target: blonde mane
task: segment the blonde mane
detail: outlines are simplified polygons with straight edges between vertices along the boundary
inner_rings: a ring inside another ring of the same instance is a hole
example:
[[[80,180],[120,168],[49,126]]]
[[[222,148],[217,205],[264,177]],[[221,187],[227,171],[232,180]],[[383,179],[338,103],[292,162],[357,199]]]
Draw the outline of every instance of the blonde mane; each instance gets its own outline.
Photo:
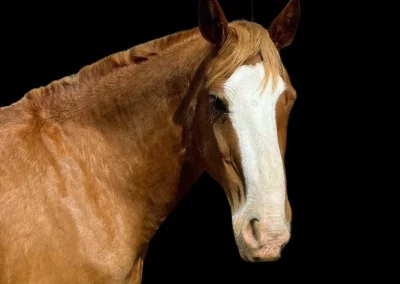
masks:
[[[220,50],[219,53],[214,62],[211,63],[207,71],[206,78],[206,87],[208,88],[220,80],[226,79],[240,66],[245,64],[248,59],[259,55],[264,62],[265,70],[265,79],[262,88],[265,88],[268,81],[272,80],[273,89],[275,87],[278,76],[282,74],[284,68],[278,51],[270,38],[267,30],[257,23],[245,21],[234,21],[229,25],[230,29],[230,33],[228,38]]]

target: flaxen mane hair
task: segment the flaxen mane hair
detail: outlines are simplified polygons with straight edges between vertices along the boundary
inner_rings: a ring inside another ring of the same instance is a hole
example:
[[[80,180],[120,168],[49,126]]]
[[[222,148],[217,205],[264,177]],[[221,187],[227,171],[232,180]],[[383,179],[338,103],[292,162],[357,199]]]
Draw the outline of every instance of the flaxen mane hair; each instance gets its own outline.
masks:
[[[274,82],[278,74],[281,74],[283,67],[281,63],[279,54],[268,34],[268,31],[258,24],[252,22],[240,21],[235,21],[229,24],[231,32],[227,40],[218,53],[218,58],[211,62],[206,74],[206,88],[214,83],[219,79],[227,79],[234,71],[238,67],[244,64],[247,59],[253,56],[260,55],[263,59],[265,65],[266,83],[270,78]],[[106,57],[92,64],[81,68],[78,73],[52,82],[48,85],[40,88],[33,89],[26,94],[26,97],[33,99],[40,99],[40,97],[56,93],[64,93],[72,88],[76,90],[82,84],[90,81],[97,80],[121,68],[134,64],[140,64],[156,56],[161,56],[163,52],[173,46],[194,40],[201,37],[198,27],[188,30],[179,32],[135,46],[127,50],[116,53]]]
[[[273,89],[275,88],[278,76],[278,75],[282,75],[283,67],[281,62],[279,53],[269,36],[268,31],[260,25],[252,22],[242,21],[234,21],[229,25],[230,31],[228,38],[222,47],[219,51],[219,55],[214,62],[211,62],[206,74],[207,79],[206,83],[206,87],[209,88],[218,81],[226,79],[240,66],[244,64],[250,58],[260,55],[264,63],[265,69],[265,79],[262,88],[266,87],[267,81],[272,80]]]

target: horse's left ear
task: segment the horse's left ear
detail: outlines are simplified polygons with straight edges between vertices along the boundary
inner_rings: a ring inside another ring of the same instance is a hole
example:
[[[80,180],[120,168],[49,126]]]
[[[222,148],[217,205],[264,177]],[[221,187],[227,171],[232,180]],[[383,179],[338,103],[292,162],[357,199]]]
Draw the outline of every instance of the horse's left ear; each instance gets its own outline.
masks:
[[[198,16],[199,26],[201,33],[206,40],[218,47],[221,47],[224,43],[228,35],[229,30],[228,27],[228,23],[223,11],[217,0],[199,0],[198,5]]]
[[[290,0],[290,1],[277,17],[273,21],[268,30],[269,33],[272,40],[275,44],[278,50],[287,46],[291,44],[296,34],[300,16],[300,5],[299,0]]]

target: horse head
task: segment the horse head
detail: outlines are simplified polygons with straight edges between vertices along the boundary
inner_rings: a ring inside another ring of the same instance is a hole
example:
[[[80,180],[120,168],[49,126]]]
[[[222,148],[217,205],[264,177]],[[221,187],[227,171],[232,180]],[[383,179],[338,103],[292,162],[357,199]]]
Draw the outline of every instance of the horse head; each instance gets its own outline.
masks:
[[[241,257],[248,261],[270,261],[278,259],[284,246],[290,240],[291,226],[291,209],[288,199],[286,187],[286,178],[284,162],[287,133],[288,118],[296,97],[296,93],[280,58],[279,50],[291,44],[296,33],[300,12],[298,0],[291,0],[267,29],[256,23],[244,21],[228,22],[217,0],[201,0],[198,7],[199,27],[203,38],[209,43],[213,56],[205,63],[203,80],[197,90],[196,96],[198,102],[194,118],[193,137],[192,147],[207,172],[224,188],[230,204],[235,238]]]

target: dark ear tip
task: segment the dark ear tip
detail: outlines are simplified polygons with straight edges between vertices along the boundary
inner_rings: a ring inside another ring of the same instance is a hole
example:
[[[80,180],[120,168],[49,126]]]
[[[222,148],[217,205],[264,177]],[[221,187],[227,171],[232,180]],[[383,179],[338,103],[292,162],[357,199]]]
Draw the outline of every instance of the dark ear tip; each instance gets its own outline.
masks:
[[[268,29],[271,38],[278,50],[288,46],[292,43],[296,34],[299,22],[300,16],[300,0],[290,0],[281,12],[273,21]]]
[[[296,11],[296,16],[298,17],[300,13],[300,0],[290,0],[290,3],[289,1],[288,6],[291,6],[292,10]]]
[[[227,36],[228,30],[228,25],[227,20],[217,0],[199,0],[198,5],[198,22],[201,34],[208,41],[217,47],[222,45],[225,40]]]

